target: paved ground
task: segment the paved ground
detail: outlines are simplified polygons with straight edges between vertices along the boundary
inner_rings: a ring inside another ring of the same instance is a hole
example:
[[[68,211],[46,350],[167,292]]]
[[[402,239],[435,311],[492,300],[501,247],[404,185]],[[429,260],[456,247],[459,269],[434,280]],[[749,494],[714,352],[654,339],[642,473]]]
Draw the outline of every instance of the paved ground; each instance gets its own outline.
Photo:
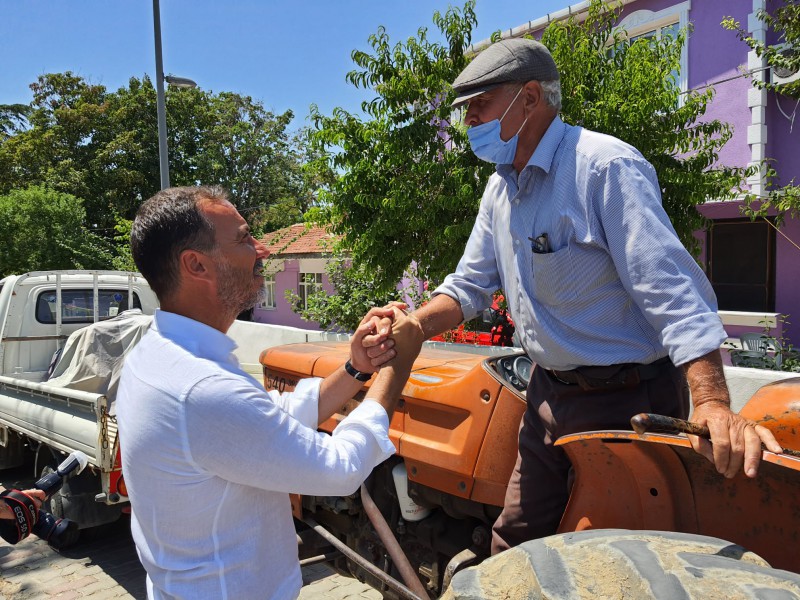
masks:
[[[107,529],[98,539],[80,543],[76,547],[56,552],[39,539],[28,538],[14,547],[3,545],[0,549],[0,600],[57,599],[61,600],[84,599],[98,600],[115,599],[145,600],[144,572],[136,556],[125,522]],[[334,600],[380,600],[380,594],[355,580],[334,574],[327,566],[320,564],[303,568],[304,585],[300,595],[301,600],[329,599]]]
[[[88,539],[82,539],[76,546],[57,552],[33,535],[14,547],[0,540],[0,600],[16,600],[53,599],[66,600],[87,598],[93,600],[120,599],[144,600],[146,596],[144,571],[136,555],[127,517],[117,523],[101,528]],[[303,568],[304,587],[299,598],[303,600],[380,600],[381,594],[351,578],[335,575],[324,563]],[[26,481],[19,470],[0,472],[0,487],[23,487]]]

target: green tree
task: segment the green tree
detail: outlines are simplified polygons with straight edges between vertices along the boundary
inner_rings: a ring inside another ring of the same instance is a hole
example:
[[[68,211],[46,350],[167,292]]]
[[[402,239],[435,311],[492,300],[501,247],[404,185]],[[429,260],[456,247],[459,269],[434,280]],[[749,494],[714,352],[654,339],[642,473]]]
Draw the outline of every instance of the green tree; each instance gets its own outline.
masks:
[[[0,142],[21,130],[27,122],[27,118],[29,113],[30,107],[24,104],[12,104],[8,105],[0,105]]]
[[[0,138],[0,193],[39,184],[83,199],[89,222],[106,237],[112,238],[117,217],[131,219],[141,202],[156,192],[160,187],[155,89],[148,78],[131,78],[126,86],[113,93],[72,73],[42,75],[31,87],[34,99],[26,110],[28,127],[12,129],[6,139]],[[169,89],[166,95],[171,184],[218,183],[230,189],[234,202],[253,220],[256,233],[296,222],[302,215],[300,199],[307,197],[298,157],[303,151],[293,145],[304,138],[294,138],[289,128],[293,113],[274,114],[250,97],[229,92],[215,93],[198,89]],[[269,212],[277,204],[282,210]]]
[[[15,190],[6,195],[0,196],[0,278],[10,274],[36,270],[57,269],[108,268],[112,260],[111,248],[107,242],[87,229],[82,201],[74,196],[40,187],[31,187],[24,190]]]
[[[417,37],[392,45],[383,26],[369,40],[373,53],[354,51],[351,57],[358,68],[347,74],[347,80],[356,87],[374,90],[377,97],[362,104],[363,117],[338,108],[328,117],[312,106],[313,142],[322,157],[308,168],[335,174],[332,183],[319,191],[320,208],[311,211],[310,219],[331,224],[358,268],[373,274],[370,286],[378,295],[391,291],[414,259],[420,264],[423,277],[437,277],[450,271],[460,255],[478,206],[481,190],[492,168],[463,150],[467,145],[464,127],[448,124],[453,116],[448,102],[449,84],[469,61],[463,52],[470,43],[472,27],[476,24],[473,0],[461,10],[451,8],[444,14],[434,13],[433,21],[445,40],[443,44],[429,40],[427,28],[420,28]]]
[[[329,118],[312,110],[316,130],[313,142],[330,153],[326,166],[339,177],[320,197],[323,207],[313,212],[310,218],[330,222],[357,267],[367,267],[376,273],[375,291],[391,290],[411,262],[416,260],[421,276],[437,281],[454,268],[470,232],[485,183],[493,169],[473,156],[466,140],[465,128],[450,111],[453,94],[449,85],[469,61],[465,54],[475,23],[474,2],[468,1],[462,10],[450,8],[445,15],[434,13],[434,22],[446,40],[444,44],[430,43],[425,27],[420,29],[417,37],[391,46],[383,27],[369,39],[373,53],[354,52],[352,56],[358,68],[347,76],[351,84],[373,90],[377,98],[363,104],[364,118],[337,108]],[[662,185],[664,206],[685,246],[697,250],[692,233],[704,223],[695,206],[708,198],[727,198],[743,176],[740,170],[715,166],[719,150],[732,135],[728,124],[702,119],[713,92],[691,93],[682,98],[672,73],[678,72],[680,51],[686,36],[630,41],[613,27],[620,9],[610,10],[599,0],[592,0],[586,19],[552,23],[544,33],[543,42],[550,48],[562,74],[563,120],[617,136],[637,147],[656,168]]]
[[[723,28],[736,32],[739,38],[760,56],[764,57],[773,74],[777,71],[792,73],[800,72],[800,5],[796,2],[789,2],[777,8],[773,14],[760,10],[757,17],[778,35],[777,43],[769,45],[754,38],[733,17],[726,17],[722,22]],[[767,190],[765,197],[746,193],[744,212],[753,219],[767,216],[774,209],[777,214],[776,220],[779,226],[787,215],[800,218],[800,187],[796,186],[794,177],[783,187],[772,185],[778,178],[775,161],[767,160],[758,167],[766,180]],[[755,87],[800,100],[800,79],[786,83],[774,83],[767,78],[752,80]]]

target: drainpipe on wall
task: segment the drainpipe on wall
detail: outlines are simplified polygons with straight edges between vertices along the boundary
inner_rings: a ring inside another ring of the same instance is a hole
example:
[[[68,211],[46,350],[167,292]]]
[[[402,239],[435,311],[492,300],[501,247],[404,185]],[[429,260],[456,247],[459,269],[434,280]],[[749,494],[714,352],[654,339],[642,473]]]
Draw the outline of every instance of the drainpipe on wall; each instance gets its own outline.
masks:
[[[747,130],[747,140],[751,150],[751,160],[748,166],[757,165],[766,158],[767,130],[766,118],[767,90],[760,90],[752,87],[747,91],[748,106],[751,111],[751,123]],[[748,28],[752,37],[759,42],[766,43],[766,27],[763,21],[758,18],[759,11],[766,9],[766,0],[753,0],[753,12],[748,15]],[[748,54],[748,69],[752,74],[753,79],[759,81],[765,81],[767,62],[765,58],[759,57],[755,51],[751,50]],[[759,196],[766,193],[766,185],[764,174],[760,171],[747,179],[752,193]]]

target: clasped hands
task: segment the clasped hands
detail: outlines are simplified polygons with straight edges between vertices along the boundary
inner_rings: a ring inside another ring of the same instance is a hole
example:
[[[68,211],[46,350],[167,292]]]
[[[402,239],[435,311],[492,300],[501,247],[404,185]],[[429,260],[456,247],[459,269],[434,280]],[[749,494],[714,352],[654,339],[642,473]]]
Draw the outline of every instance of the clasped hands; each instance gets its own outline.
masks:
[[[351,338],[351,365],[360,372],[374,373],[384,366],[400,368],[405,371],[409,371],[421,348],[424,337],[421,325],[414,315],[406,313],[407,305],[400,302],[392,302],[384,307],[371,309],[363,319]]]

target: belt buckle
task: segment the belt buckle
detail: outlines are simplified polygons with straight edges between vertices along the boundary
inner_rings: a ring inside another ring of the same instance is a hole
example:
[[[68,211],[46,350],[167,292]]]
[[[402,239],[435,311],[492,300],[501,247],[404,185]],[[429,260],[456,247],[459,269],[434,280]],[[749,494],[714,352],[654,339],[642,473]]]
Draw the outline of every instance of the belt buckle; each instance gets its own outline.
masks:
[[[558,382],[565,385],[579,385],[579,381],[577,379],[581,376],[575,371],[559,371],[550,369],[546,369],[549,375]],[[559,375],[565,375],[569,373],[573,373],[576,377],[576,380],[572,381],[563,378]]]

